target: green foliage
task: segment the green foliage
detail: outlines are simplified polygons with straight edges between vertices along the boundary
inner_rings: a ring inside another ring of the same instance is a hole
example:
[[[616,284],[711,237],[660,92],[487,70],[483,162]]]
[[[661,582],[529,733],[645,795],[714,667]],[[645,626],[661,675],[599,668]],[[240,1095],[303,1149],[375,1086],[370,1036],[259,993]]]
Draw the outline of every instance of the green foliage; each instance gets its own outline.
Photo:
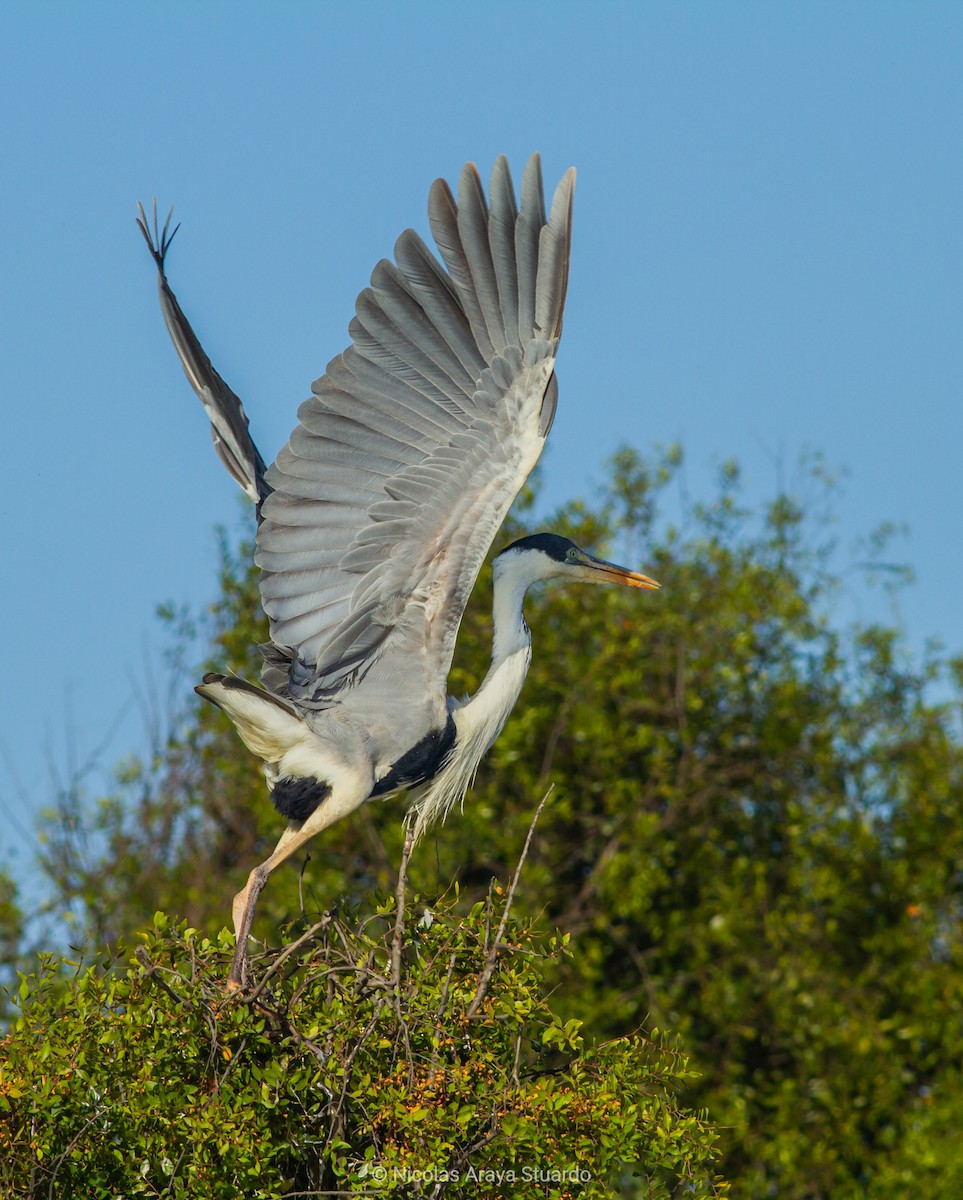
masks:
[[[223,983],[232,948],[229,934],[212,940],[159,914],[134,957],[107,970],[79,968],[65,991],[51,962],[23,982],[18,996],[22,1014],[7,1039],[0,1074],[0,1191],[11,1196],[248,1198],[255,1200],[305,1194],[495,1196],[608,1197],[623,1178],[637,1177],[651,1197],[723,1195],[725,1187],[713,1181],[714,1133],[676,1098],[691,1074],[685,1057],[653,1033],[587,1047],[576,1021],[563,1022],[546,1000],[545,972],[567,949],[567,937],[540,938],[529,924],[512,923],[497,895],[459,915],[455,901],[425,907],[415,899],[399,924],[394,896],[365,919],[326,916],[281,951],[266,953],[255,962],[259,982],[250,994],[225,993]]]
[[[23,936],[23,914],[17,902],[17,889],[14,881],[0,868],[0,1020],[7,1016],[6,991],[14,976],[15,968],[19,961],[21,944]]]
[[[572,934],[578,953],[542,963],[560,1021],[580,1020],[592,1039],[612,1038],[653,1023],[678,1034],[699,1075],[690,1094],[722,1130],[722,1172],[740,1194],[798,1200],[903,1194],[939,1198],[961,1191],[955,1133],[963,1116],[963,873],[963,751],[959,723],[963,662],[934,648],[917,663],[896,627],[840,625],[837,601],[856,588],[854,568],[832,542],[832,479],[818,458],[807,462],[792,488],[756,513],[746,508],[736,465],[723,464],[715,497],[692,503],[679,484],[680,454],[672,448],[650,465],[629,449],[616,458],[608,493],[596,507],[573,503],[543,523],[585,546],[640,565],[664,584],[659,594],[549,587],[527,601],[535,659],[518,708],[484,763],[463,810],[419,847],[410,870],[421,895],[443,894],[456,879],[467,901],[483,901],[492,876],[505,877],[524,839],[532,798],[555,784],[528,862],[522,912]],[[206,930],[219,928],[251,865],[268,856],[279,830],[258,766],[214,709],[192,704],[176,718],[158,751],[79,825],[95,829],[98,852],[71,857],[78,821],[48,830],[58,899],[99,942],[128,936],[158,904]],[[367,909],[372,893],[388,889],[401,846],[400,803],[370,804],[319,838],[301,881],[302,860],[276,872],[262,897],[257,932],[268,942],[300,906],[299,887],[322,909],[342,897]],[[233,554],[225,544],[219,597],[194,655],[255,677],[254,643],[265,638],[247,546]],[[490,572],[485,569],[463,622],[450,691],[474,691],[486,668],[490,647]],[[888,561],[885,525],[856,551],[871,581],[898,584],[907,573]],[[524,511],[502,531],[507,541],[531,529]],[[194,643],[179,641],[185,661]]]

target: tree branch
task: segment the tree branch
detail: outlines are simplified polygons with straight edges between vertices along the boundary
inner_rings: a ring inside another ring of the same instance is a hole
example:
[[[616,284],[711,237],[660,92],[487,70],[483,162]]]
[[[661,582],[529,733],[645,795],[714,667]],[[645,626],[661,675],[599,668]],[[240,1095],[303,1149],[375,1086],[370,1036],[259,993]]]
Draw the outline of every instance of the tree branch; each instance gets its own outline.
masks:
[[[470,1018],[476,1014],[484,998],[497,961],[499,951],[502,945],[502,937],[513,902],[515,892],[523,866],[528,854],[534,831],[542,811],[554,787],[551,785],[539,804],[532,819],[524,845],[510,884],[500,922],[494,940],[488,950],[484,967],[477,986],[475,994],[466,1014]]]
[[[399,870],[396,894],[396,918],[391,953],[391,984],[397,991],[400,987],[401,959],[403,940],[407,882],[407,869],[410,856],[414,847],[415,839],[414,824],[409,824],[406,828],[405,838]]]

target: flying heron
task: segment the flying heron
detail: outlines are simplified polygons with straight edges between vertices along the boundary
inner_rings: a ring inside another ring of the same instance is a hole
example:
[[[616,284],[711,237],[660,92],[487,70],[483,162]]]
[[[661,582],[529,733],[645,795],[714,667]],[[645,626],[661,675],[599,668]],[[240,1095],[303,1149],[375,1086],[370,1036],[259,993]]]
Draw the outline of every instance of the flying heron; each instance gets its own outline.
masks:
[[[246,980],[246,947],[257,899],[271,872],[314,836],[370,799],[409,791],[409,844],[462,799],[518,698],[531,660],[531,636],[523,614],[524,595],[537,580],[554,579],[657,588],[648,576],[594,557],[564,537],[544,532],[515,541],[493,560],[493,649],[490,669],[474,697],[460,701],[446,695],[446,682],[465,605],[492,541],[543,448],[557,407],[556,360],[569,267],[574,169],[562,176],[546,218],[539,156],[533,154],[524,168],[518,202],[505,157],[494,162],[487,203],[477,168],[469,163],[460,174],[457,202],[443,179],[429,190],[428,215],[444,268],[414,230],[400,234],[393,261],[381,260],[357,302],[348,349],[332,360],[298,411],[298,426],[269,469],[252,440],[242,403],[211,364],[169,286],[164,263],[177,227],[159,230],[155,204],[152,233],[142,206],[138,222],[158,269],[161,311],[182,365],[211,422],[214,446],[225,467],[257,506],[256,561],[271,640],[263,651],[262,688],[234,674],[206,674],[196,692],[226,712],[247,748],[261,758],[274,806],[289,821],[272,855],[254,869],[232,904],[236,946],[228,983],[237,988]]]

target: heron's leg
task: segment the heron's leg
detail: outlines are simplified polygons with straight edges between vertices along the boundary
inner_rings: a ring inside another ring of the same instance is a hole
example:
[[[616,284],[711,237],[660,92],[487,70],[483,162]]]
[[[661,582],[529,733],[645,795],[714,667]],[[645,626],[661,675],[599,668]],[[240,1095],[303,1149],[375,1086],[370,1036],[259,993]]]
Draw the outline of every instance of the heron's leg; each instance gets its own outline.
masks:
[[[251,871],[245,886],[234,898],[232,911],[235,931],[236,945],[227,983],[228,989],[235,990],[246,984],[247,970],[247,944],[259,895],[273,870],[319,832],[358,807],[370,790],[370,781],[365,779],[362,784],[341,795],[336,802],[333,796],[325,801],[303,822],[291,822],[283,833],[270,857]]]
[[[251,871],[245,886],[234,898],[232,911],[235,931],[236,948],[228,978],[228,988],[235,989],[246,984],[247,966],[247,944],[258,898],[273,870],[294,853],[318,832],[318,827],[307,828],[312,822],[291,823],[284,832],[270,857]]]

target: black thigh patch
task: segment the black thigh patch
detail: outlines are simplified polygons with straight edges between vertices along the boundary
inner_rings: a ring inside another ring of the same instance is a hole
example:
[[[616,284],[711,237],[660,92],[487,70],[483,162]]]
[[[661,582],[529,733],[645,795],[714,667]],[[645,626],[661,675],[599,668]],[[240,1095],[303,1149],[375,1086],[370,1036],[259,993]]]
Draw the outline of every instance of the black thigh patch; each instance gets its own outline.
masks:
[[[327,782],[311,777],[280,777],[271,789],[271,797],[275,807],[284,816],[295,821],[305,821],[331,793],[331,786]]]
[[[445,728],[431,731],[393,764],[388,774],[375,784],[369,797],[376,797],[399,788],[416,786],[431,779],[444,765],[455,742],[457,728],[450,713]]]

